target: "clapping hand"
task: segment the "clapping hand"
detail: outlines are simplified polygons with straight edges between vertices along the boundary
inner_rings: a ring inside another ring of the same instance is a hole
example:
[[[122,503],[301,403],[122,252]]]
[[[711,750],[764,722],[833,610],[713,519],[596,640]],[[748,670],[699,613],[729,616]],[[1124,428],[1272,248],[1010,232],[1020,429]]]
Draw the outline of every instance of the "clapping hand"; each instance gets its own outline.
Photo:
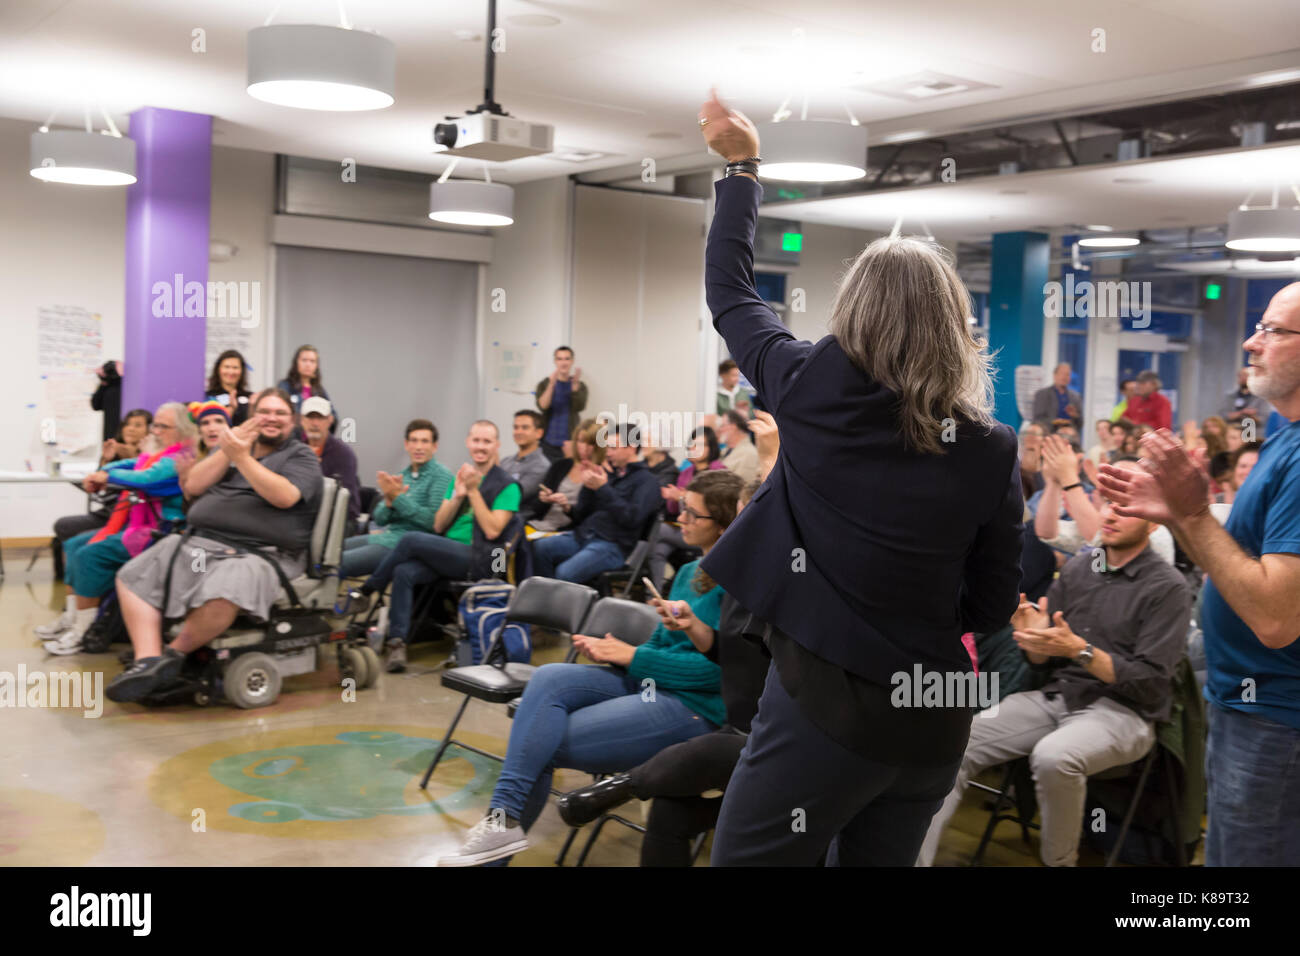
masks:
[[[605,467],[587,462],[582,462],[583,477],[582,482],[583,486],[594,492],[608,483],[608,472]]]
[[[1040,655],[1072,658],[1086,646],[1087,642],[1072,631],[1060,610],[1053,615],[1053,626],[1013,630],[1013,637],[1020,648],[1028,653]]]
[[[1077,459],[1073,450],[1065,440],[1055,434],[1044,437],[1041,452],[1043,465],[1042,469],[1044,476],[1063,487],[1076,483],[1079,479],[1079,468]]]
[[[478,489],[481,483],[482,475],[472,463],[465,463],[459,469],[456,476],[456,484],[460,494],[467,494]]]
[[[219,424],[218,446],[231,462],[237,462],[249,456],[257,433],[257,426],[255,420],[251,418],[233,429],[224,423]]]
[[[1020,595],[1020,603],[1013,615],[1010,622],[1014,630],[1019,631],[1046,627],[1050,620],[1047,610],[1047,596],[1041,597],[1037,605],[1028,601],[1023,591]]]

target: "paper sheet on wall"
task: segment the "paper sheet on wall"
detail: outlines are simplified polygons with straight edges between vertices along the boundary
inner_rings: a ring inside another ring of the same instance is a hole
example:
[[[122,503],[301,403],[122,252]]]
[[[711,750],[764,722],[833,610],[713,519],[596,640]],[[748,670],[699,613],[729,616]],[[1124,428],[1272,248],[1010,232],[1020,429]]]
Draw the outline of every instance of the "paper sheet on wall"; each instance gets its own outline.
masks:
[[[71,370],[54,370],[44,374],[45,401],[41,423],[41,441],[47,445],[53,444],[62,452],[70,454],[92,447],[97,447],[102,436],[101,417],[90,407],[90,399],[98,384],[98,378],[93,374]]]
[[[53,370],[91,371],[102,364],[102,317],[79,307],[54,305],[38,307],[38,365],[42,372]]]
[[[494,344],[493,351],[492,384],[496,390],[521,394],[531,394],[535,382],[525,382],[528,365],[531,358],[530,348],[520,345]]]
[[[1033,397],[1036,392],[1048,384],[1047,380],[1048,374],[1046,368],[1041,365],[1022,365],[1016,367],[1014,380],[1017,406],[1022,419],[1029,420],[1032,416]]]

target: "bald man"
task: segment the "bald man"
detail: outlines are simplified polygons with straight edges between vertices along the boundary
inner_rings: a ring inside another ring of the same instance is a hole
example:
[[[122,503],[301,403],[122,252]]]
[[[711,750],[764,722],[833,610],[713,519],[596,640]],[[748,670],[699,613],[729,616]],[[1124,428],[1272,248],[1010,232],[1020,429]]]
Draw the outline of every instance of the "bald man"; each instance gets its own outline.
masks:
[[[1210,723],[1206,763],[1208,786],[1207,866],[1300,866],[1300,384],[1300,284],[1287,285],[1273,297],[1256,331],[1242,346],[1249,355],[1249,391],[1272,403],[1284,422],[1263,444],[1258,461],[1238,492],[1226,525],[1220,526],[1209,512],[1206,477],[1166,429],[1143,438],[1145,472],[1123,471],[1104,464],[1098,479],[1104,494],[1116,501],[1121,513],[1166,523],[1195,563],[1209,574],[1202,601]]]
[[[1081,429],[1082,419],[1081,415],[1082,399],[1078,392],[1069,388],[1072,372],[1071,366],[1067,363],[1060,363],[1054,368],[1052,385],[1042,388],[1034,394],[1031,417],[1033,421],[1046,427],[1050,433],[1056,425],[1072,424],[1076,430]]]

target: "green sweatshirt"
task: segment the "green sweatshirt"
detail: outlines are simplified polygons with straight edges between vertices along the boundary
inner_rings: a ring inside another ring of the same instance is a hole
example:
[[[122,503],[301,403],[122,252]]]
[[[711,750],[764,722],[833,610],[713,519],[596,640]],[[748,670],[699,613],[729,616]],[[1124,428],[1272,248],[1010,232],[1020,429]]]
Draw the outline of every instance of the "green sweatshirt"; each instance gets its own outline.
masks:
[[[646,643],[637,648],[627,673],[638,681],[649,678],[655,681],[656,689],[671,693],[690,709],[719,727],[726,721],[725,706],[720,693],[720,667],[696,649],[685,632],[669,630],[661,624]],[[716,631],[719,625],[721,601],[724,592],[718,585],[702,595],[692,585],[700,562],[694,561],[682,566],[674,576],[669,600],[687,600],[696,617]]]
[[[454,478],[454,472],[432,459],[415,472],[409,464],[402,472],[402,482],[410,488],[407,492],[395,498],[391,506],[387,505],[381,495],[375,504],[371,517],[371,526],[388,527],[382,534],[372,536],[370,543],[394,548],[403,535],[411,531],[433,533],[433,518]]]

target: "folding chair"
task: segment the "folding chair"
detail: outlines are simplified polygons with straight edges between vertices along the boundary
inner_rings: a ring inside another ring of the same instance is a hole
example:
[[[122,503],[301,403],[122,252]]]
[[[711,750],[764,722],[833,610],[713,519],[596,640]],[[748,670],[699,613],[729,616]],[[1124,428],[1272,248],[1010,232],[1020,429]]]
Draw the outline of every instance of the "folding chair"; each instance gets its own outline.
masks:
[[[589,587],[555,579],[533,577],[524,581],[513,594],[499,628],[492,636],[482,664],[454,669],[441,675],[441,685],[462,694],[464,698],[420,784],[421,789],[427,789],[428,782],[453,738],[454,732],[470,700],[477,699],[492,703],[505,703],[521,696],[536,667],[530,664],[505,662],[499,650],[501,636],[507,623],[527,623],[568,633],[579,633],[597,593]],[[503,762],[503,757],[454,740],[460,748]]]
[[[615,570],[603,572],[597,576],[596,587],[602,597],[629,597],[640,584],[640,579],[646,572],[649,560],[661,532],[662,518],[658,511],[651,517],[634,548],[627,558],[623,567]],[[616,596],[615,587],[621,582],[623,586]]]

